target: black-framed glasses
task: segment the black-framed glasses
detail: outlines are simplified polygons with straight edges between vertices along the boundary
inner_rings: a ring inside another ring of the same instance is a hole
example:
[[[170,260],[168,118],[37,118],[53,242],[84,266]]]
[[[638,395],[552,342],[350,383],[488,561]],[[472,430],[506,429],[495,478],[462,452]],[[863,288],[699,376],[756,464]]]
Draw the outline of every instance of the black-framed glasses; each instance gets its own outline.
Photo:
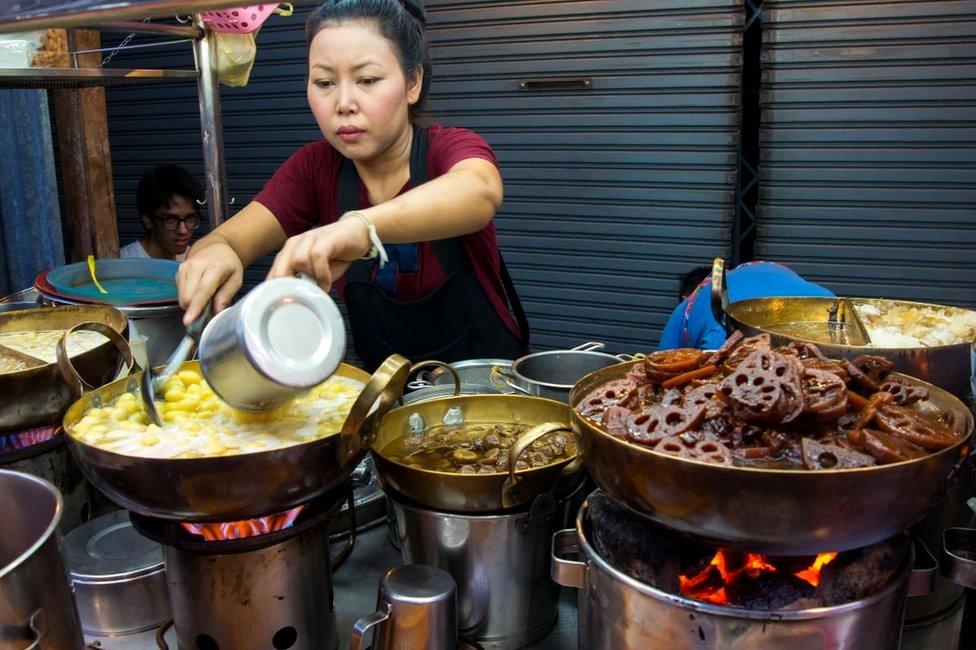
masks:
[[[182,217],[168,214],[154,215],[154,219],[162,224],[163,228],[167,230],[174,231],[178,229],[180,224],[184,225],[186,229],[192,231],[197,229],[201,223],[201,217],[198,212]]]

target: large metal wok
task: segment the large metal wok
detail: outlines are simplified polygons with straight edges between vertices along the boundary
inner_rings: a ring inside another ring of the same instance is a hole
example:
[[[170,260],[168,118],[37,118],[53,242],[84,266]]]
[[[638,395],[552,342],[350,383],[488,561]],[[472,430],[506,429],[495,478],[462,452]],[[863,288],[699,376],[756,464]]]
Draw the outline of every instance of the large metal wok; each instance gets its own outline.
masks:
[[[36,426],[46,426],[58,422],[72,401],[79,396],[60,373],[57,363],[34,363],[33,367],[17,372],[0,374],[0,433],[22,430]],[[127,318],[113,307],[94,305],[67,307],[27,309],[0,313],[0,333],[42,330],[68,330],[82,323],[91,322],[99,323],[122,336],[127,335]],[[120,371],[120,356],[112,342],[105,343],[72,358],[73,363],[83,377],[92,384],[100,385],[111,380]]]
[[[550,492],[558,495],[570,491],[580,477],[581,464],[577,458],[561,460],[543,467],[515,470],[515,461],[534,441],[561,430],[569,432],[568,409],[565,403],[543,398],[513,395],[460,395],[413,403],[390,411],[383,420],[373,445],[373,457],[381,483],[420,505],[446,512],[487,514],[527,507],[538,494]],[[418,413],[428,425],[440,424],[447,412],[459,408],[466,423],[498,423],[536,425],[519,437],[510,448],[509,472],[490,474],[463,474],[425,469],[391,460],[383,454],[384,446],[408,433],[410,416]]]
[[[339,433],[316,441],[267,451],[219,457],[182,459],[164,459],[129,456],[107,451],[80,441],[74,434],[74,426],[90,408],[108,403],[126,391],[138,394],[141,372],[108,384],[84,396],[70,407],[63,421],[72,449],[86,477],[101,491],[120,506],[143,515],[187,521],[229,521],[257,517],[291,508],[324,493],[345,480],[365,455],[372,441],[377,423],[395,402],[406,382],[410,365],[408,359],[393,354],[370,376],[361,370],[343,363],[334,374],[367,382]],[[199,369],[198,362],[187,362],[182,369]]]
[[[713,314],[718,322],[724,323],[728,331],[740,330],[747,336],[763,333],[771,334],[773,345],[781,345],[794,341],[814,342],[827,357],[853,359],[863,354],[879,355],[891,361],[896,370],[929,382],[960,396],[972,393],[971,380],[971,341],[939,346],[900,348],[877,347],[870,344],[870,338],[854,307],[861,305],[895,304],[907,307],[935,307],[951,312],[969,311],[957,307],[897,300],[848,297],[768,297],[729,302],[723,260],[716,259],[713,267],[711,301]],[[802,327],[814,323],[826,325],[820,336],[812,337]]]
[[[581,399],[598,386],[624,377],[637,361],[606,368],[584,377],[571,391],[572,425],[581,437],[584,463],[598,485],[633,511],[712,544],[747,551],[781,555],[800,555],[860,548],[906,530],[922,518],[947,491],[953,476],[967,459],[974,418],[962,402],[945,391],[907,376],[905,380],[928,388],[931,401],[941,409],[961,412],[969,435],[951,447],[916,460],[858,469],[783,470],[725,466],[671,456],[626,441],[607,433],[574,409]]]

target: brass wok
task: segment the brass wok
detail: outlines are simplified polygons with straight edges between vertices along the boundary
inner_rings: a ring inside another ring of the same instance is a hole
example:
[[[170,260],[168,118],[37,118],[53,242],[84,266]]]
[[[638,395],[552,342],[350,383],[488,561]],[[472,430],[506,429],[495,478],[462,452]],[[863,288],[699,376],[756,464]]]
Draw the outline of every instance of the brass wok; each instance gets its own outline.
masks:
[[[422,506],[455,513],[484,513],[507,511],[528,506],[537,495],[548,492],[558,495],[570,491],[581,474],[580,458],[564,459],[546,466],[515,471],[513,462],[535,440],[560,430],[572,433],[567,421],[569,415],[566,403],[543,398],[513,395],[481,394],[440,398],[406,405],[390,411],[380,425],[372,451],[381,484],[385,488],[390,488]],[[382,455],[384,447],[407,433],[409,416],[418,412],[427,423],[440,424],[446,412],[454,407],[461,408],[465,423],[497,423],[534,425],[532,429],[522,434],[510,448],[508,473],[484,474],[464,474],[424,469],[393,461]]]
[[[57,423],[72,402],[78,395],[59,370],[58,363],[38,363],[33,367],[16,372],[0,374],[0,433],[15,431]],[[127,319],[121,312],[109,306],[90,305],[28,309],[0,313],[0,333],[30,330],[67,330],[86,322],[100,323],[123,336],[127,335]],[[72,358],[74,365],[83,377],[93,384],[100,385],[109,381],[120,371],[120,357],[113,342],[105,343]]]
[[[951,478],[967,458],[974,419],[963,403],[944,390],[907,376],[905,380],[929,388],[930,400],[941,409],[963,412],[968,435],[951,447],[915,460],[858,469],[785,470],[724,466],[664,454],[611,435],[576,411],[575,406],[592,390],[606,382],[624,377],[637,361],[600,370],[581,379],[571,393],[572,425],[581,437],[584,463],[599,487],[637,513],[714,545],[745,551],[782,555],[801,555],[860,548],[906,530],[925,516],[946,493]]]
[[[365,387],[355,402],[339,433],[319,440],[272,450],[219,457],[179,459],[166,459],[129,456],[107,451],[85,443],[74,436],[74,426],[90,408],[108,403],[126,391],[138,394],[141,372],[108,384],[84,396],[70,407],[63,421],[73,452],[87,478],[102,492],[120,506],[143,515],[187,521],[231,521],[267,515],[296,506],[328,491],[347,478],[369,449],[377,423],[394,403],[406,382],[410,361],[398,355],[391,355],[371,377],[360,369],[342,363],[335,374],[367,382]],[[199,370],[198,362],[186,362],[181,368]]]
[[[891,361],[896,370],[933,384],[960,396],[972,394],[970,349],[972,341],[940,346],[893,348],[873,347],[854,306],[884,303],[912,307],[934,307],[950,311],[970,311],[955,307],[907,301],[849,297],[777,297],[755,298],[729,303],[725,282],[724,262],[718,258],[713,268],[711,301],[713,314],[717,321],[725,324],[727,331],[740,330],[747,336],[763,333],[770,334],[774,347],[794,341],[815,343],[827,357],[852,359],[865,354],[881,356]],[[824,330],[824,337],[812,338],[808,336],[790,334],[787,326],[808,323],[831,323],[837,326]]]

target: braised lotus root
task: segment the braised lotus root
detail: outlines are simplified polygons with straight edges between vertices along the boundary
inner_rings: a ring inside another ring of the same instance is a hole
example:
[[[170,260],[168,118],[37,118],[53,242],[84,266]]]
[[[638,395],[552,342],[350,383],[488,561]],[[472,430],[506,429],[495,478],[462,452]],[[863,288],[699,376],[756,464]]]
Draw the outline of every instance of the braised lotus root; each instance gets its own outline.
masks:
[[[595,388],[577,403],[576,410],[611,434],[659,452],[710,463],[808,470],[846,469],[912,460],[958,444],[967,433],[965,415],[956,412],[940,413],[928,401],[928,390],[892,373],[892,363],[880,356],[864,355],[851,361],[827,359],[814,344],[796,343],[774,349],[767,334],[745,338],[736,333],[714,354],[684,349],[653,353],[622,377]]]

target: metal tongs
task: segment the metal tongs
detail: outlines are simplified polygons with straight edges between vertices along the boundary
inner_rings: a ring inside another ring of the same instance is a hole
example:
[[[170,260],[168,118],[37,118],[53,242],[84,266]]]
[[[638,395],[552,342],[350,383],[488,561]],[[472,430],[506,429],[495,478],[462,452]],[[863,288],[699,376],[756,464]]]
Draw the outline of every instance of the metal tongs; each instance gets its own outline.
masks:
[[[185,336],[169,358],[161,374],[155,377],[151,364],[147,364],[140,381],[140,392],[150,421],[158,426],[162,426],[162,421],[155,404],[155,398],[156,394],[167,380],[192,356],[199,342],[204,329],[212,315],[212,306],[208,303],[201,314],[187,326]]]

